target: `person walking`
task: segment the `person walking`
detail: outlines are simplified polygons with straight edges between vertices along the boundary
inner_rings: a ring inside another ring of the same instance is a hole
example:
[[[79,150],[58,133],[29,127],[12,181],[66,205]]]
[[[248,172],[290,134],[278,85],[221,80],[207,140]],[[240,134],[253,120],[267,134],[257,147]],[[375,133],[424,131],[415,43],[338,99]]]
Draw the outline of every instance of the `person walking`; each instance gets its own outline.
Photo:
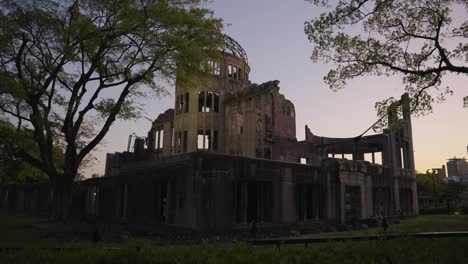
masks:
[[[250,225],[250,227],[249,231],[252,237],[256,237],[257,227],[255,219],[253,219]]]
[[[388,226],[388,221],[386,217],[385,216],[382,218],[382,222],[381,224],[384,232],[385,234],[387,230],[389,225]]]

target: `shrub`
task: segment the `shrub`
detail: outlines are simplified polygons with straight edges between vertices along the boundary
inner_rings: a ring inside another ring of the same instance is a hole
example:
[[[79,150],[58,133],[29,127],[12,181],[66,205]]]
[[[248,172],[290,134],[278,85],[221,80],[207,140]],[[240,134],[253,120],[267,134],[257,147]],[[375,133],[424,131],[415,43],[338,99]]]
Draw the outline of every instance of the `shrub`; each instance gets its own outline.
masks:
[[[450,214],[450,213],[447,207],[438,207],[434,208],[423,208],[419,209],[419,214],[424,215],[429,215],[446,214]],[[452,208],[452,211],[454,211],[454,208]]]

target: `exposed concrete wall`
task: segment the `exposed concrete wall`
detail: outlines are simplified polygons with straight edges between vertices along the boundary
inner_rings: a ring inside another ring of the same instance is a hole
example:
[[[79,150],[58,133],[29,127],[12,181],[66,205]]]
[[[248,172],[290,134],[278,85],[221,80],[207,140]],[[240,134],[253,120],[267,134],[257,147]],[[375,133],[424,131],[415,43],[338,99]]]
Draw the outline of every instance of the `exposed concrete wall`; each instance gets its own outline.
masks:
[[[78,184],[75,190],[73,211],[75,216],[106,222],[148,226],[171,226],[202,231],[219,230],[228,230],[248,225],[252,218],[257,218],[259,225],[279,226],[300,224],[307,225],[317,221],[321,222],[348,223],[351,219],[347,218],[345,213],[349,206],[356,206],[360,213],[360,218],[368,218],[376,215],[373,196],[376,188],[392,189],[393,180],[388,180],[384,167],[362,162],[337,159],[325,159],[320,167],[302,164],[207,153],[187,153],[150,162],[134,162],[122,168],[122,175],[117,177],[106,177],[90,179]],[[33,212],[50,211],[50,185],[6,185],[1,188],[2,209]],[[317,218],[304,222],[304,218],[298,218],[298,186],[309,184],[317,188],[301,189],[313,192],[304,195],[316,200],[310,202],[308,206],[316,206]],[[412,182],[407,170],[402,172],[403,177],[398,188],[405,197],[401,200],[404,208],[412,205]],[[354,199],[358,204],[345,202],[350,197],[346,190],[351,187],[360,196]],[[393,208],[384,210],[395,216],[395,198],[385,205]],[[37,197],[37,202],[29,202],[32,197]]]

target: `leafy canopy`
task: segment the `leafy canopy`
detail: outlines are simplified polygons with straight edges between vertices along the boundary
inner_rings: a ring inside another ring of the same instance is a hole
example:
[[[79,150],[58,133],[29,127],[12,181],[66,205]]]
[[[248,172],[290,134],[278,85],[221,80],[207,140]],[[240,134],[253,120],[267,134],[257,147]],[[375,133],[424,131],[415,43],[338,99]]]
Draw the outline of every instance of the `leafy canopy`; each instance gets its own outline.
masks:
[[[8,122],[0,120],[0,184],[5,183],[39,182],[47,181],[48,179],[47,175],[43,172],[29,164],[20,158],[19,152],[26,151],[30,156],[39,157],[39,152],[37,146],[33,139],[32,131],[28,129],[22,129],[18,132],[14,125]],[[57,161],[58,163],[62,162],[63,163],[63,153],[60,153],[60,149],[56,147],[56,157],[62,160]]]
[[[215,18],[210,10],[203,8],[200,0],[66,0],[12,1],[0,1],[0,113],[3,120],[15,120],[19,129],[15,133],[27,127],[32,134],[37,155],[22,151],[21,158],[47,174],[53,183],[65,184],[72,182],[85,158],[101,141],[117,118],[131,119],[139,117],[142,109],[138,100],[143,96],[166,93],[163,83],[173,83],[177,74],[177,82],[188,82],[194,76],[206,76],[202,66],[208,60],[219,56],[218,47],[222,44],[221,21]],[[57,162],[54,152],[55,146],[60,146],[64,155],[63,170]]]
[[[319,60],[333,63],[337,66],[328,72],[324,79],[331,89],[337,90],[346,86],[348,80],[367,75],[385,76],[398,75],[402,77],[406,90],[412,98],[411,109],[414,114],[425,114],[431,112],[433,101],[440,101],[453,92],[447,87],[442,87],[442,78],[449,72],[468,76],[468,20],[468,0],[341,0],[336,1],[316,0],[307,0],[319,6],[326,7],[328,11],[305,23],[305,33],[314,46],[311,58],[315,62]],[[380,115],[384,114],[389,105],[394,102],[395,98],[389,98],[375,105]],[[459,21],[451,17],[455,16],[464,20]]]

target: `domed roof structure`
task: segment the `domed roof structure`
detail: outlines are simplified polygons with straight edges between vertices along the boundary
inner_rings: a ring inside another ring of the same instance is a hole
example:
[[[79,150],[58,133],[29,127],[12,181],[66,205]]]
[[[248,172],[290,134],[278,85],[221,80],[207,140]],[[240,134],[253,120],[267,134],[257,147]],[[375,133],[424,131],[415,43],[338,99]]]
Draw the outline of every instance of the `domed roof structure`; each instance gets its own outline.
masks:
[[[244,60],[247,64],[248,62],[247,54],[241,45],[235,40],[229,36],[225,34],[223,34],[224,40],[224,44],[221,48],[221,51],[225,53],[229,54]]]

